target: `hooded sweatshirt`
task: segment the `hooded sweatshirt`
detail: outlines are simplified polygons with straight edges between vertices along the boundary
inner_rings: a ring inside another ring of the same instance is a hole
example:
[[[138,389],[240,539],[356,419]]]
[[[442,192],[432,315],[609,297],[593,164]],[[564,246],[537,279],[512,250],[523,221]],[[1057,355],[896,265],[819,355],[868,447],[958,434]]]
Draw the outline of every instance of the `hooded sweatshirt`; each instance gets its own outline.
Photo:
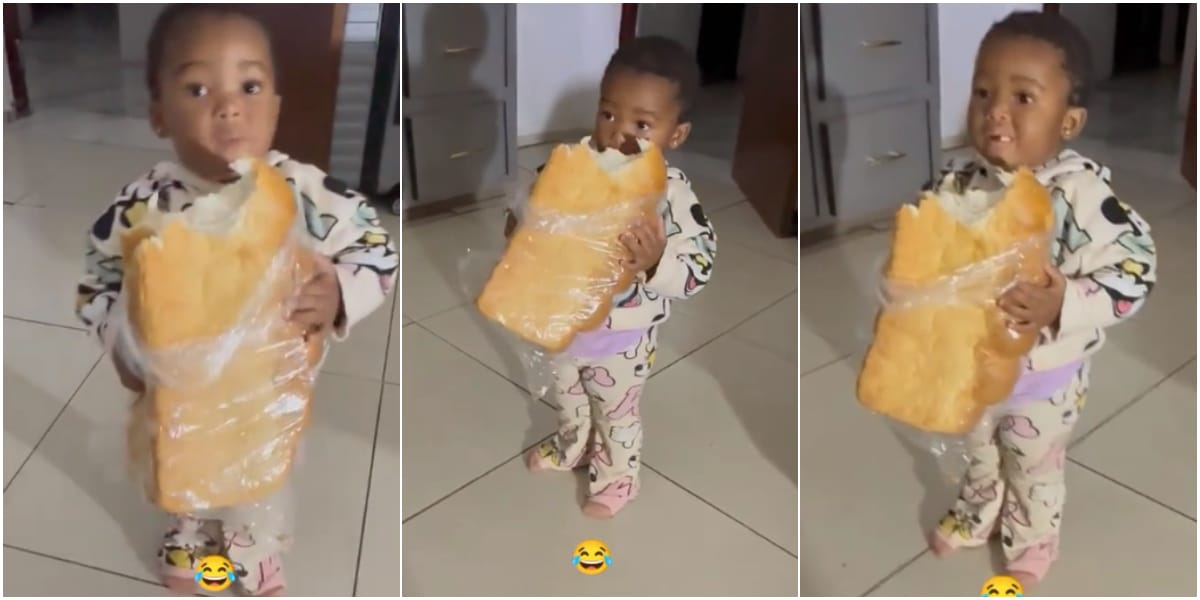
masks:
[[[271,151],[264,160],[279,170],[292,186],[300,203],[311,248],[332,259],[341,290],[344,313],[339,316],[331,336],[336,340],[344,340],[352,326],[380,306],[393,286],[399,260],[389,233],[381,226],[375,211],[364,197],[314,166],[292,160],[283,153]],[[87,238],[84,273],[77,286],[76,311],[78,317],[106,347],[111,347],[110,313],[122,289],[124,271],[121,253],[121,240],[124,233],[134,227],[146,213],[147,202],[153,201],[162,212],[187,212],[197,197],[218,191],[222,185],[201,178],[180,165],[162,161],[149,172],[124,187],[113,202],[92,226]]]
[[[1036,177],[1049,190],[1053,203],[1055,222],[1051,253],[1053,263],[1067,279],[1058,327],[1046,327],[1040,332],[1037,344],[1026,359],[1025,372],[1017,389],[1019,396],[1009,400],[1019,403],[1034,397],[1047,397],[1068,383],[1080,364],[1104,345],[1106,328],[1129,318],[1142,307],[1156,280],[1156,253],[1149,226],[1130,206],[1119,200],[1110,186],[1111,174],[1107,167],[1068,149],[1033,170]],[[933,187],[939,190],[958,191],[969,188],[997,191],[1005,188],[1013,175],[977,158],[964,164],[945,169]]]

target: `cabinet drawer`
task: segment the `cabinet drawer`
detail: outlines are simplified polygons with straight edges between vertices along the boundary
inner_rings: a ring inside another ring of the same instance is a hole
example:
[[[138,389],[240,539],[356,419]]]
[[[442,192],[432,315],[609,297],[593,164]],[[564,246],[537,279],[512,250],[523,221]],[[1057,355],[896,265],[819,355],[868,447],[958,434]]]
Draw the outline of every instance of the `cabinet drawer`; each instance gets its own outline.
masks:
[[[834,213],[839,219],[872,215],[878,212],[892,210],[913,199],[932,174],[930,159],[929,118],[928,105],[923,101],[833,119],[823,124],[823,136],[827,146],[829,166],[833,179],[830,186]]]
[[[508,172],[505,106],[504,102],[490,102],[414,115],[408,119],[411,135],[412,149],[411,158],[415,180],[414,190],[420,202],[430,202],[473,193],[505,178]]]
[[[818,8],[819,50],[824,98],[854,97],[909,87],[929,80],[926,9],[924,5],[884,4],[820,4]]]
[[[430,96],[460,92],[499,91],[505,88],[508,75],[506,64],[507,34],[505,4],[407,4],[403,6],[405,57],[409,88],[408,97]]]

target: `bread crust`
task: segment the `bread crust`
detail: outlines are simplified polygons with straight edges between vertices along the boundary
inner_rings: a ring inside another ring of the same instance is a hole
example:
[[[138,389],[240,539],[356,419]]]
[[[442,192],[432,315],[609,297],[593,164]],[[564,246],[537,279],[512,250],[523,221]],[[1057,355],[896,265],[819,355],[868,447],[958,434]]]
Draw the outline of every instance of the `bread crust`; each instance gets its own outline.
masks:
[[[882,310],[876,318],[875,334],[858,381],[858,399],[866,407],[924,431],[959,435],[972,429],[987,407],[1008,398],[1020,374],[1022,357],[1036,344],[1037,333],[1015,335],[1007,328],[1007,318],[994,299],[1013,281],[1044,283],[1054,217],[1050,195],[1029,170],[1020,169],[1002,197],[979,224],[963,224],[944,209],[938,199],[926,193],[915,210],[908,206],[898,211],[891,258],[885,276],[887,283],[900,289],[921,290],[910,303],[898,302]],[[957,272],[959,276],[951,286],[946,278]]]
[[[633,224],[658,218],[657,207],[666,190],[666,166],[659,149],[648,144],[638,157],[612,173],[604,171],[586,144],[556,146],[531,192],[525,216],[475,304],[482,314],[529,342],[556,353],[567,349],[577,333],[600,327],[609,314],[614,295],[630,287],[638,275],[621,262],[627,252],[617,236]]]
[[[270,166],[256,161],[252,167],[253,190],[236,212],[235,224],[228,231],[212,232],[194,227],[184,215],[171,215],[157,223],[135,226],[122,240],[126,266],[125,292],[130,323],[143,353],[153,358],[152,372],[161,371],[135,409],[129,430],[131,453],[150,451],[147,491],[153,501],[166,511],[180,513],[252,502],[269,496],[281,486],[290,472],[299,437],[309,418],[313,370],[321,358],[323,343],[315,336],[305,341],[302,329],[285,321],[281,309],[299,281],[314,272],[312,256],[291,237],[298,208],[287,180]],[[232,357],[214,374],[202,362],[215,348],[214,338],[234,339]],[[228,333],[239,328],[251,328],[257,340]],[[230,185],[219,194],[238,193]],[[301,347],[304,356],[293,355]]]

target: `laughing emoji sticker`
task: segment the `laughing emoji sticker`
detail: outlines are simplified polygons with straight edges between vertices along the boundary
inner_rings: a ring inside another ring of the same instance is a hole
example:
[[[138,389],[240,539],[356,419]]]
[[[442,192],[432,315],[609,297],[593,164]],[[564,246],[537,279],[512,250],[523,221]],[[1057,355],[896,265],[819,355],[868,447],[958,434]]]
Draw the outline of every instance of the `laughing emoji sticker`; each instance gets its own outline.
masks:
[[[211,592],[218,592],[223,591],[230,587],[237,578],[232,563],[225,557],[218,555],[209,555],[200,560],[197,564],[195,580],[201,589]]]
[[[1023,597],[1023,589],[1019,581],[1010,576],[1004,575],[998,575],[992,577],[986,581],[981,590],[981,596],[986,597],[992,596],[1007,597]]]
[[[597,575],[606,571],[612,562],[611,555],[606,545],[601,540],[589,539],[578,544],[573,556],[572,563],[579,572],[588,575]]]

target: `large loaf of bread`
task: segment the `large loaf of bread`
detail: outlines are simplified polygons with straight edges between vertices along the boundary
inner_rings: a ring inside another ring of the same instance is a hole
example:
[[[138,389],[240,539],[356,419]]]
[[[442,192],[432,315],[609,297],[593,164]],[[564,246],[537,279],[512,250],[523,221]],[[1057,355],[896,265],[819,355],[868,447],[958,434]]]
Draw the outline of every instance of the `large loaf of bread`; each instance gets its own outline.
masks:
[[[313,379],[311,375],[323,349],[316,337],[307,341],[300,329],[284,320],[283,307],[302,279],[313,271],[310,256],[291,236],[298,208],[286,179],[265,163],[240,164],[245,176],[215,194],[199,198],[188,212],[166,214],[149,207],[145,217],[122,239],[126,273],[124,288],[131,334],[136,341],[135,359],[148,375],[148,392],[139,402],[130,431],[130,447],[134,461],[148,461],[147,492],[158,505],[169,512],[188,512],[239,504],[265,498],[279,488],[288,476],[300,433],[307,422]]]
[[[523,339],[556,353],[567,348],[577,333],[601,326],[609,313],[614,295],[630,287],[636,275],[623,262],[628,252],[618,237],[633,224],[659,218],[656,210],[666,188],[666,164],[658,148],[641,140],[638,151],[629,155],[612,147],[600,153],[585,144],[556,146],[533,187],[524,216],[476,303],[483,314]]]
[[[1045,283],[1044,266],[1049,257],[1049,246],[1054,218],[1050,195],[1027,169],[1017,172],[1007,190],[990,194],[979,190],[924,195],[918,206],[905,205],[897,214],[895,234],[884,282],[888,302],[877,317],[874,336],[858,381],[858,400],[868,408],[925,431],[956,434],[970,431],[987,407],[1008,398],[1020,373],[1022,358],[1036,342],[1037,333],[1015,334],[1009,329],[1006,317],[994,300],[1015,280]]]

